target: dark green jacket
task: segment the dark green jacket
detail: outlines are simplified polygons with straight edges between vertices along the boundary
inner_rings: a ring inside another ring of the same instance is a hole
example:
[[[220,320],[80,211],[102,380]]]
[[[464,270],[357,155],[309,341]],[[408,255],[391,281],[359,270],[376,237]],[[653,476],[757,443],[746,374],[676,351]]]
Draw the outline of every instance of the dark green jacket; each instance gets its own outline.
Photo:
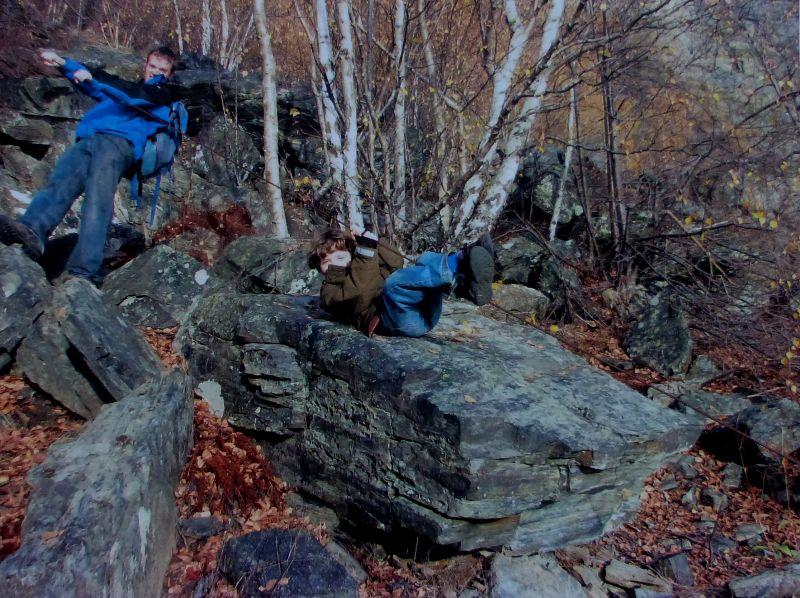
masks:
[[[361,247],[357,248],[349,267],[329,266],[325,275],[320,294],[322,306],[339,320],[355,325],[358,329],[364,332],[368,331],[370,320],[379,313],[381,302],[381,291],[385,281],[391,273],[403,266],[403,258],[393,247],[383,240],[378,240],[377,250],[371,251]]]

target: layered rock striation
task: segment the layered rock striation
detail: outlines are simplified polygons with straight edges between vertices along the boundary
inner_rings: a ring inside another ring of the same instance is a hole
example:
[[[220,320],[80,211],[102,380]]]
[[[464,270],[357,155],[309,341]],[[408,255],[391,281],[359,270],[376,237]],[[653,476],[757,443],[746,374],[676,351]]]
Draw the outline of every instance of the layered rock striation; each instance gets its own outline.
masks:
[[[470,305],[451,304],[434,332],[417,339],[366,336],[327,319],[313,298],[276,295],[246,295],[222,289],[199,301],[179,339],[196,384],[210,379],[221,385],[227,417],[237,426],[259,432],[271,439],[271,458],[283,476],[306,493],[332,506],[350,523],[386,531],[408,529],[439,544],[468,549],[502,546],[523,553],[591,540],[622,521],[636,507],[643,480],[665,460],[693,444],[701,424],[645,398],[563,349],[554,339],[533,328],[500,323],[478,315]]]

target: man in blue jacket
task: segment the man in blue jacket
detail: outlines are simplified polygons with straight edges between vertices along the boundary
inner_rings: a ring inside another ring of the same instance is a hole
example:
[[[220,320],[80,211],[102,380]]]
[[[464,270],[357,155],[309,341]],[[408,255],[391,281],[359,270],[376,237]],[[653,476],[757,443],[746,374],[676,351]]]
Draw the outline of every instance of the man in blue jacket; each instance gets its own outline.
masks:
[[[41,257],[46,240],[61,221],[77,197],[85,193],[81,214],[78,241],[67,263],[66,272],[70,275],[86,278],[97,284],[101,281],[100,273],[105,243],[113,214],[113,199],[119,180],[130,172],[142,156],[147,139],[163,128],[169,117],[172,98],[166,84],[174,69],[177,56],[168,48],[161,46],[147,55],[142,82],[133,83],[101,71],[91,72],[79,62],[62,58],[53,51],[45,50],[39,54],[46,65],[56,67],[82,92],[99,102],[85,114],[77,128],[75,144],[60,157],[46,186],[36,194],[24,215],[16,221],[0,215],[0,240],[7,245],[19,242],[30,257],[37,259]]]

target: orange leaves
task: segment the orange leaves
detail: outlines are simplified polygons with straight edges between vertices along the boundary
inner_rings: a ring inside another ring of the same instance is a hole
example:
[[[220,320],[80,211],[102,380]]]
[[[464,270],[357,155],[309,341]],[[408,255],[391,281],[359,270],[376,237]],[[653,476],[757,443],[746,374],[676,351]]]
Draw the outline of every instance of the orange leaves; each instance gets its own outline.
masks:
[[[0,560],[17,550],[20,544],[20,529],[27,505],[30,488],[27,482],[27,475],[30,469],[43,461],[48,447],[65,434],[78,430],[83,423],[67,414],[64,410],[41,400],[27,397],[21,392],[27,387],[22,379],[14,376],[1,376],[0,381]],[[46,540],[57,537],[62,532],[55,531],[46,533]],[[30,425],[35,421],[42,422],[37,425]]]

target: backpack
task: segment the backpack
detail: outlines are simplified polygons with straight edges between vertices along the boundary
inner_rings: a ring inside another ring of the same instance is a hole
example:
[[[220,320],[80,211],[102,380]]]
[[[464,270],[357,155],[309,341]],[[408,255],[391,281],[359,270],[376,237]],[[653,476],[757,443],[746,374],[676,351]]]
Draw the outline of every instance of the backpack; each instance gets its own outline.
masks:
[[[151,201],[149,224],[152,228],[154,223],[162,175],[167,174],[171,177],[175,154],[179,147],[186,132],[188,121],[188,114],[184,105],[180,100],[171,104],[168,122],[157,119],[165,125],[164,129],[149,138],[146,142],[143,155],[136,165],[130,183],[130,198],[137,208],[141,208],[142,202],[142,186],[144,181],[155,177],[155,183]]]

